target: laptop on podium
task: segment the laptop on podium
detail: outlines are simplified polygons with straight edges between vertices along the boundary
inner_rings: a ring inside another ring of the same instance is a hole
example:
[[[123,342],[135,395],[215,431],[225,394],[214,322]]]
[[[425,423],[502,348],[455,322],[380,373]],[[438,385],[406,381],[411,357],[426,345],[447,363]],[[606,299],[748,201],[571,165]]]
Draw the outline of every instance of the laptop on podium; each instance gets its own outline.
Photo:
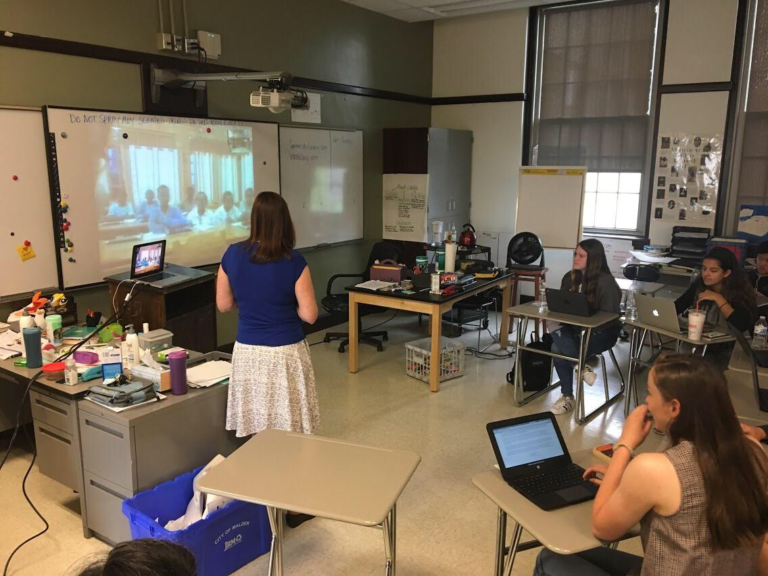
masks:
[[[544,510],[551,510],[590,500],[595,497],[599,487],[583,478],[585,470],[580,466],[573,463],[554,416],[550,411],[491,423],[486,426],[502,476],[508,484],[532,502]]]
[[[139,280],[148,283],[155,288],[164,288],[188,281],[190,278],[182,274],[178,274],[165,271],[165,256],[166,240],[162,240],[133,246],[130,275],[130,280]]]

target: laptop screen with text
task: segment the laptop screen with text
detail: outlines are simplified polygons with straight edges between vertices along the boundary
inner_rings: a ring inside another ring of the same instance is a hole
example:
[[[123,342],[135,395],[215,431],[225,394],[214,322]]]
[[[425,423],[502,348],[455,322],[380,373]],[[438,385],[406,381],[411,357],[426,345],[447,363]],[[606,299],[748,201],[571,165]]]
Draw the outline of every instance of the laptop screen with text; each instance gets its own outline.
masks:
[[[549,419],[541,419],[494,429],[493,433],[505,468],[512,468],[558,457],[565,455],[553,422]]]

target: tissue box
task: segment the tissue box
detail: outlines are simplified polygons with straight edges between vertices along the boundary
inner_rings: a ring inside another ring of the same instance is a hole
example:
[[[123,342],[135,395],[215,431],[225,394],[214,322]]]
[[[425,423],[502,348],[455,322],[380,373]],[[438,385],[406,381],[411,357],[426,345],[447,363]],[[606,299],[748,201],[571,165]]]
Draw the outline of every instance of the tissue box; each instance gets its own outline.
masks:
[[[169,391],[171,387],[170,369],[164,369],[160,370],[142,365],[136,365],[131,367],[132,376],[152,382],[156,391],[161,392]]]
[[[150,350],[154,359],[157,357],[158,352],[166,349],[171,348],[173,335],[170,331],[162,329],[156,329],[140,335],[139,338],[139,345],[142,350]]]

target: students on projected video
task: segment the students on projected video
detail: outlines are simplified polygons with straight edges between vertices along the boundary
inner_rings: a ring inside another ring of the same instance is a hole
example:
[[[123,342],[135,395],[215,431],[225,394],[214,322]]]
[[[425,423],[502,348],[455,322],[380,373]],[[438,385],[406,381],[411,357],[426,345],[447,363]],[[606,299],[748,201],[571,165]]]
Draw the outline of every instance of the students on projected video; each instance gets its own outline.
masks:
[[[215,212],[217,224],[232,224],[240,221],[243,212],[234,204],[234,197],[231,191],[225,191],[222,197],[222,204]]]
[[[205,192],[198,192],[195,197],[195,202],[196,206],[189,211],[186,216],[189,221],[196,230],[208,229],[216,224],[216,217],[213,211],[208,209],[208,198]]]
[[[180,209],[185,213],[192,211],[197,205],[197,200],[194,186],[187,186],[185,189],[185,193],[180,205]]]
[[[253,205],[255,198],[255,193],[253,188],[247,188],[244,193],[244,198],[242,206],[241,222],[249,224]]]
[[[146,199],[141,203],[136,211],[136,217],[140,220],[145,222],[149,219],[150,211],[158,205],[154,191],[150,189],[146,189],[144,197]]]
[[[121,221],[127,218],[130,218],[134,216],[133,206],[128,201],[127,194],[123,189],[115,193],[115,200],[110,204],[106,218],[107,221]]]
[[[149,219],[149,228],[151,233],[165,234],[177,232],[188,229],[192,226],[180,209],[170,205],[170,192],[168,186],[164,185],[160,185],[157,190],[157,193],[159,205],[151,209]]]

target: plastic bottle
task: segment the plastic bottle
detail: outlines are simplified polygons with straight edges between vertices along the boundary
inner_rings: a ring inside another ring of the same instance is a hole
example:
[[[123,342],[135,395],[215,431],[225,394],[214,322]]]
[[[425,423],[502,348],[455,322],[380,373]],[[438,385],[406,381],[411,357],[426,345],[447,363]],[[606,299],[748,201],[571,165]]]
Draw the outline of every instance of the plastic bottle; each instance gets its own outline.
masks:
[[[141,354],[139,346],[139,339],[133,325],[127,325],[127,333],[125,338],[126,350],[126,354],[124,358],[124,364],[132,367],[140,363]]]
[[[768,325],[765,316],[761,316],[754,328],[754,334],[752,342],[752,349],[762,349],[766,348],[768,336]]]
[[[21,316],[20,321],[20,328],[19,332],[23,336],[23,332],[24,328],[30,328],[35,327],[35,321],[34,317],[30,315],[27,309],[24,309]],[[22,356],[26,358],[26,352],[25,341],[23,337],[21,339],[22,349]]]
[[[76,362],[74,358],[70,356],[65,362],[65,384],[70,386],[74,386],[78,384],[79,377],[77,370]]]
[[[171,393],[175,395],[185,395],[188,391],[188,387],[186,367],[187,361],[187,355],[185,351],[171,352],[168,356],[169,365],[171,373]]]
[[[539,285],[538,298],[538,302],[539,312],[548,312],[548,306],[546,292],[546,284],[542,281]]]
[[[625,308],[625,317],[627,321],[637,321],[638,315],[635,298],[635,294],[634,290],[628,290],[627,292]]]
[[[452,242],[456,242],[458,238],[457,231],[455,224],[452,221],[451,226],[451,240]]]

